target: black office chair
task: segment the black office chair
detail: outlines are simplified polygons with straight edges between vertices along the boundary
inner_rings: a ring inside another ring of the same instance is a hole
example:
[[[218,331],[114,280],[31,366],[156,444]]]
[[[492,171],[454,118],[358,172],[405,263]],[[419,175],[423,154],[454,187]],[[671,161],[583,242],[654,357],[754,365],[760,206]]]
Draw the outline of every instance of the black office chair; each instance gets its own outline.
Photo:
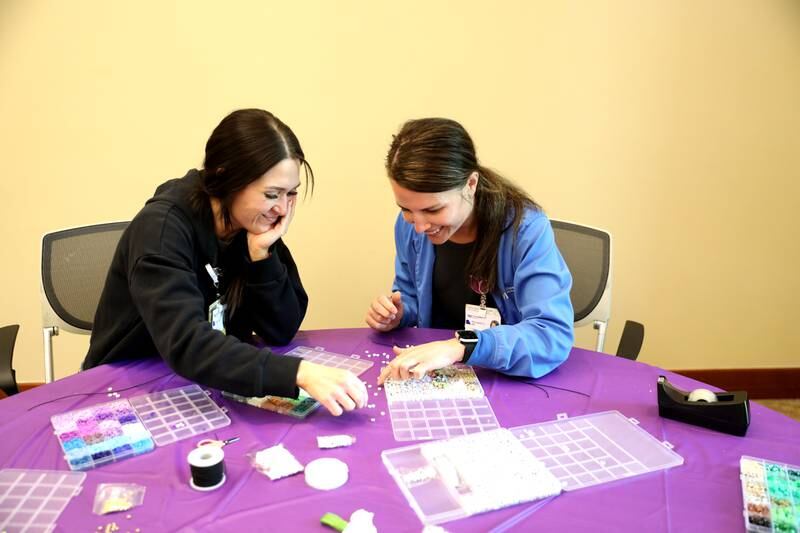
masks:
[[[602,229],[559,220],[551,220],[556,243],[572,275],[573,283],[570,295],[574,311],[574,326],[579,327],[590,324],[598,331],[597,341],[595,351],[603,352],[607,326],[611,315],[611,296],[613,265],[612,260],[612,239],[610,233]],[[617,355],[633,360],[637,358],[643,342],[644,328],[642,324],[627,320],[618,346]]]
[[[19,325],[11,325],[0,328],[0,388],[8,397],[19,392],[15,371],[13,368],[13,354],[16,340],[19,329]]]
[[[623,357],[632,360],[637,359],[643,344],[644,336],[644,325],[638,322],[626,320],[616,354],[619,357]]]
[[[120,238],[130,222],[114,222],[73,228],[45,234],[42,239],[41,295],[44,345],[45,379],[48,383],[54,380],[52,337],[58,335],[60,328],[70,332],[87,335],[91,333],[95,314],[113,256]]]

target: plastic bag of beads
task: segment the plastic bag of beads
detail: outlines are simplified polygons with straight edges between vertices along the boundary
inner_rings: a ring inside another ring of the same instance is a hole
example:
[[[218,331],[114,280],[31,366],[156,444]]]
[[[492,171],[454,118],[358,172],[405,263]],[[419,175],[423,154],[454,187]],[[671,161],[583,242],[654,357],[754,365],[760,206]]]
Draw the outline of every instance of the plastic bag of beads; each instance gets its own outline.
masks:
[[[136,484],[128,484],[113,483],[98,485],[94,501],[93,510],[94,514],[101,515],[116,512],[125,511],[142,504],[144,497],[146,487]]]

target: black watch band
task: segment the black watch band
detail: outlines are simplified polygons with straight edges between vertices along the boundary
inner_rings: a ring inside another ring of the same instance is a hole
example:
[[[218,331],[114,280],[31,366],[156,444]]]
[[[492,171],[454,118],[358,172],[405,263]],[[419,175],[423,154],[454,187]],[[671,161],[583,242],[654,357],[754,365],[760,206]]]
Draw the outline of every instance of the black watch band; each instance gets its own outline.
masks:
[[[467,330],[459,330],[455,332],[456,337],[464,347],[464,355],[461,362],[466,364],[478,343],[478,336],[475,331]]]

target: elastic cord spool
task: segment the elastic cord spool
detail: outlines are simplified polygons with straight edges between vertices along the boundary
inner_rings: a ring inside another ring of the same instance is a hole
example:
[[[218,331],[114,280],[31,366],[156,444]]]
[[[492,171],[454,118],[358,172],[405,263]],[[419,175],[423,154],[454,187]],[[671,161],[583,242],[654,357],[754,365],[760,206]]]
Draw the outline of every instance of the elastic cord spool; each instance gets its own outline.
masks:
[[[194,489],[200,491],[211,491],[221,486],[225,482],[224,455],[222,448],[215,446],[201,446],[191,451],[188,455],[187,460],[190,466],[191,475],[190,486]]]

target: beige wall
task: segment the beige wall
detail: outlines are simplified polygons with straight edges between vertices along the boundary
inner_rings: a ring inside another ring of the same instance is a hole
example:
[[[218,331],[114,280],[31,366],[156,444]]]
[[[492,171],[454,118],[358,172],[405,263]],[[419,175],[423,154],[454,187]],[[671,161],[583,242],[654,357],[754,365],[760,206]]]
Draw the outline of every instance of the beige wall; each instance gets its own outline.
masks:
[[[799,366],[800,334],[792,322],[800,292],[797,204],[800,199],[800,6],[795,0],[661,1],[377,2],[373,1],[235,2],[162,2],[1,0],[0,5],[0,236],[4,251],[0,266],[0,324],[21,323],[15,361],[20,382],[43,380],[38,270],[40,236],[47,230],[132,217],[157,184],[201,163],[205,139],[221,117],[237,107],[254,106],[270,109],[295,129],[318,176],[316,196],[301,205],[288,237],[312,301],[303,328],[361,327],[364,308],[375,294],[388,289],[392,275],[394,206],[382,165],[391,135],[406,118],[434,115],[457,118],[473,133],[481,160],[520,183],[554,216],[610,229],[615,238],[614,300],[607,349],[613,352],[626,317],[646,323],[646,344],[639,360],[670,368]],[[85,352],[89,337],[63,334],[55,339],[58,377],[75,371]],[[588,327],[578,333],[578,345],[591,347],[594,332]]]

